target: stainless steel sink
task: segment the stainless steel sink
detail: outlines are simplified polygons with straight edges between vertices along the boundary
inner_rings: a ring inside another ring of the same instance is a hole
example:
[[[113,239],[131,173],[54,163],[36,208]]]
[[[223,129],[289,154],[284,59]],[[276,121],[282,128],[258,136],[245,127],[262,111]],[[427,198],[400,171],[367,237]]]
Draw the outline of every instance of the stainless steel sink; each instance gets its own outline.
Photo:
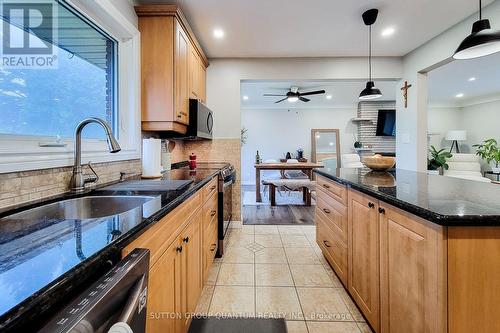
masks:
[[[116,215],[129,211],[141,206],[155,197],[149,196],[88,196],[78,198],[65,200],[35,208],[8,216],[10,218],[28,220],[53,219],[92,219]]]

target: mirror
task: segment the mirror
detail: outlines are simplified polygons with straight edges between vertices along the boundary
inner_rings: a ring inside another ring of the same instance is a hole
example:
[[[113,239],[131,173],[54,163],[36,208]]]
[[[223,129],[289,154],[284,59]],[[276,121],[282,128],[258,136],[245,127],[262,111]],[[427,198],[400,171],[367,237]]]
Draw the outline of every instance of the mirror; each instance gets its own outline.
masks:
[[[340,142],[339,129],[311,129],[311,161],[324,164],[326,168],[335,169],[341,167]]]

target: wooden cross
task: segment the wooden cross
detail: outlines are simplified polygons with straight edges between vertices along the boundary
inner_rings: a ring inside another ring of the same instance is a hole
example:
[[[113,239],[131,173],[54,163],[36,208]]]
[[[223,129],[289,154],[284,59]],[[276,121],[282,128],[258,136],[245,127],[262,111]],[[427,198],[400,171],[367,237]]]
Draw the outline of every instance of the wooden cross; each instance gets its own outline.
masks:
[[[412,87],[411,83],[410,86],[406,80],[405,83],[403,87],[400,89],[403,91],[404,105],[406,109],[408,105],[408,89]]]

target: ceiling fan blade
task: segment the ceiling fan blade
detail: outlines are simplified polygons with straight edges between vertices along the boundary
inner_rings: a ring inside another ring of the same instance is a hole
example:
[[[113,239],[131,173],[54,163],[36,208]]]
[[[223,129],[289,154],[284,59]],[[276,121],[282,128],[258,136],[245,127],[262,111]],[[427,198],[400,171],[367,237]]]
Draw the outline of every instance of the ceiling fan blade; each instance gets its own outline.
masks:
[[[299,93],[299,96],[305,96],[309,95],[324,94],[325,92],[325,90],[319,90],[315,91],[307,92],[303,93]]]
[[[299,99],[300,101],[304,102],[308,102],[311,100],[300,96]]]
[[[276,94],[263,94],[263,96],[276,96],[283,97],[281,96],[286,96],[288,95],[278,94],[280,95]]]
[[[282,102],[288,99],[288,97],[286,97],[282,99],[275,102],[275,104]]]

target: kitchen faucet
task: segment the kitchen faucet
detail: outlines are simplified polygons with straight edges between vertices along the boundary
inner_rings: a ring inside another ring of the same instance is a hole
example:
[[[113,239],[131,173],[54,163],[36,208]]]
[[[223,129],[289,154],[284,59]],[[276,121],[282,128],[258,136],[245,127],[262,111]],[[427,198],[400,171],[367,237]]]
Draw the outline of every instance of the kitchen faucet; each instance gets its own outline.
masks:
[[[99,118],[86,118],[79,123],[76,127],[75,132],[74,157],[74,164],[72,177],[70,183],[70,190],[75,193],[81,193],[85,191],[85,184],[97,182],[99,178],[89,161],[88,165],[94,175],[84,174],[82,169],[81,160],[81,132],[85,126],[91,123],[96,123],[101,125],[106,133],[109,152],[112,153],[118,153],[121,149],[117,141],[114,137],[111,129],[107,122]]]

